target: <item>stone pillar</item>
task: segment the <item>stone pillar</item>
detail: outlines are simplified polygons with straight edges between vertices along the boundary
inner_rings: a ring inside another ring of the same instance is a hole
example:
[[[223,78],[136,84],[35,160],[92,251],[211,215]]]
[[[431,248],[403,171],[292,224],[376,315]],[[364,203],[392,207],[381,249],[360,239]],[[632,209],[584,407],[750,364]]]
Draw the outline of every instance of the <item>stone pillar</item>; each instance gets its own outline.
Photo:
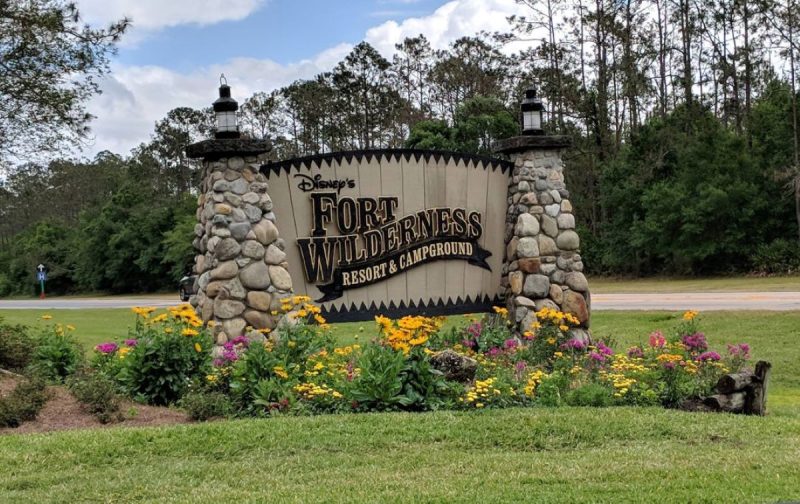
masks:
[[[584,340],[589,338],[590,310],[590,297],[587,280],[583,273],[583,264],[579,251],[579,237],[575,230],[575,218],[564,179],[562,154],[570,144],[569,136],[519,136],[500,141],[495,146],[495,152],[505,155],[515,164],[508,190],[508,206],[505,231],[506,253],[503,270],[503,287],[509,314],[513,316],[519,330],[524,332],[536,320],[535,313],[543,307],[550,307],[574,314],[581,322],[580,328],[573,330],[573,336]]]
[[[281,299],[291,294],[292,284],[285,259],[284,243],[279,237],[266,178],[260,171],[260,166],[270,148],[266,142],[243,139],[212,139],[189,145],[186,150],[188,157],[202,159],[203,179],[198,204],[194,246],[198,253],[195,258],[196,292],[191,301],[206,324],[214,320],[213,329],[216,344],[221,345],[251,329],[247,336],[261,338],[258,329],[274,329],[278,322],[278,316],[272,314],[281,307]]]

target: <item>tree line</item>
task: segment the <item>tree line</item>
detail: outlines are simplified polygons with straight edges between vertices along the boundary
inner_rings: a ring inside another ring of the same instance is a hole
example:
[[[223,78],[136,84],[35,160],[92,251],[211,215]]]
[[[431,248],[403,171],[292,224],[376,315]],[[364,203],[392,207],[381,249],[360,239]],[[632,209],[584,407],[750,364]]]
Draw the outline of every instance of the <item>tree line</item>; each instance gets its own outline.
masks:
[[[798,0],[713,0],[518,0],[527,15],[509,18],[509,33],[480,33],[454,41],[447,49],[436,50],[423,35],[403,40],[390,60],[363,41],[329,72],[239,100],[242,134],[271,140],[275,160],[332,151],[406,146],[490,154],[493,141],[519,133],[518,105],[525,86],[535,82],[547,106],[546,132],[572,136],[574,145],[565,156],[566,172],[584,244],[585,261],[591,273],[629,275],[791,271],[800,267],[800,186],[796,76]],[[15,165],[0,188],[0,295],[32,289],[33,267],[40,261],[52,266],[56,289],[132,291],[170,288],[191,263],[191,235],[199,165],[185,157],[184,146],[212,134],[211,110],[174,109],[156,124],[150,140],[127,154],[101,153],[92,161],[61,159]]]

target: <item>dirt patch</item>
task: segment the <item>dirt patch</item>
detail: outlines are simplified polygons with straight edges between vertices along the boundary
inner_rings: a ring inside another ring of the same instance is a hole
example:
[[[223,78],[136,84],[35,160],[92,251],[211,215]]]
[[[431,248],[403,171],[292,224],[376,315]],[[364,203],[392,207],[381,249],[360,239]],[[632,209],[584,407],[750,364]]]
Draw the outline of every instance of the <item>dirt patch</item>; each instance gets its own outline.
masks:
[[[74,429],[127,427],[167,425],[185,423],[190,421],[184,412],[170,408],[149,406],[126,401],[121,406],[121,412],[125,419],[121,422],[103,424],[93,416],[83,411],[79,402],[62,386],[50,386],[51,399],[47,402],[34,421],[26,422],[16,428],[0,428],[0,435],[23,433],[36,433]],[[6,376],[0,378],[0,395],[5,395],[16,386],[16,379]]]

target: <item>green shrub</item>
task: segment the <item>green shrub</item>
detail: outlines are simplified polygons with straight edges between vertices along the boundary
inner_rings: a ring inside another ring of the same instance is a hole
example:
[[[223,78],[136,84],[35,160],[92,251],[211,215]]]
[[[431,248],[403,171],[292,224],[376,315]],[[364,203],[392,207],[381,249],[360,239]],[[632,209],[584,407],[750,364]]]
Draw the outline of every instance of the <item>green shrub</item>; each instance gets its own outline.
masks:
[[[80,368],[84,361],[84,351],[80,344],[62,330],[61,326],[46,327],[39,335],[35,349],[30,364],[34,371],[49,380],[61,383],[69,376],[73,374]]]
[[[49,394],[46,388],[46,383],[43,378],[36,376],[31,376],[19,382],[12,392],[7,396],[0,398],[0,427],[17,427],[22,423],[26,421],[34,420],[42,408],[49,398]]]
[[[11,325],[3,324],[0,318],[0,368],[17,371],[24,369],[30,363],[36,346],[34,339],[30,336],[26,327],[21,325]]]
[[[110,378],[100,373],[91,373],[89,374],[77,374],[68,379],[68,387],[73,396],[81,403],[84,410],[95,417],[103,424],[115,421],[120,421],[124,418],[120,411],[120,400],[116,392],[116,385]]]
[[[565,403],[571,406],[582,406],[607,407],[613,404],[612,390],[607,386],[597,383],[590,383],[581,386],[570,391],[566,394]]]
[[[800,271],[800,248],[795,240],[778,239],[768,244],[759,244],[756,250],[752,257],[752,261],[755,271],[766,274],[788,274]]]
[[[205,421],[212,418],[219,417],[225,417],[231,414],[232,410],[232,405],[228,395],[221,392],[215,391],[198,390],[189,392],[183,396],[180,402],[180,406],[185,409],[191,419],[197,421]]]

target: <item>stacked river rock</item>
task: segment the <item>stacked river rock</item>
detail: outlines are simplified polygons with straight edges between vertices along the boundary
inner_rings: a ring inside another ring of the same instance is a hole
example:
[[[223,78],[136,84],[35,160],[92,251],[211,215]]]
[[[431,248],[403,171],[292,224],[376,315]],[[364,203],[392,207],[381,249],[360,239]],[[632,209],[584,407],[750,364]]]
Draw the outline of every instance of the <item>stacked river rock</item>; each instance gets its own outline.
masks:
[[[506,231],[506,258],[503,271],[503,285],[509,313],[513,315],[520,331],[527,331],[536,320],[535,311],[547,307],[574,314],[581,321],[581,327],[573,330],[573,337],[585,340],[589,338],[590,298],[587,280],[583,273],[583,263],[579,254],[579,237],[575,230],[575,219],[564,180],[562,152],[570,144],[567,137],[513,137],[498,143],[494,150],[508,155],[515,166],[509,183]]]
[[[278,316],[271,315],[281,307],[281,299],[291,294],[292,284],[285,259],[284,242],[279,238],[266,179],[259,171],[259,156],[233,156],[219,159],[204,159],[204,177],[198,205],[194,245],[198,252],[194,268],[197,275],[196,294],[191,301],[201,315],[204,322],[214,321],[213,328],[216,344],[221,345],[250,329],[249,336],[260,337],[259,329],[272,329],[278,324]]]

